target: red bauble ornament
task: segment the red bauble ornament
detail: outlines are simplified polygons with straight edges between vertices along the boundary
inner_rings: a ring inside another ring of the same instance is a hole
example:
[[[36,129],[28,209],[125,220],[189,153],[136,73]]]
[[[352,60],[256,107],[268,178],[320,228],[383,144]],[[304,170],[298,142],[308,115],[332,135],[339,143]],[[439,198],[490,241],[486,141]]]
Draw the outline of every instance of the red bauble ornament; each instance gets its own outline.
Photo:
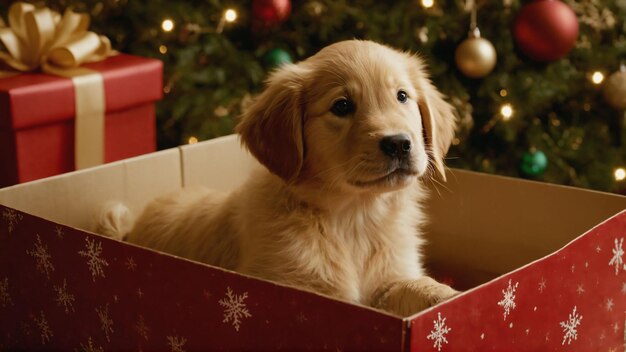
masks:
[[[289,15],[291,11],[291,0],[254,0],[252,6],[252,11],[254,18],[262,24],[268,26],[276,25],[285,20]]]
[[[545,62],[558,60],[568,54],[575,44],[579,31],[579,25],[578,20],[573,10],[566,4],[558,0],[536,0],[522,7],[516,19],[513,30],[515,39],[519,47],[523,53],[533,60]]]

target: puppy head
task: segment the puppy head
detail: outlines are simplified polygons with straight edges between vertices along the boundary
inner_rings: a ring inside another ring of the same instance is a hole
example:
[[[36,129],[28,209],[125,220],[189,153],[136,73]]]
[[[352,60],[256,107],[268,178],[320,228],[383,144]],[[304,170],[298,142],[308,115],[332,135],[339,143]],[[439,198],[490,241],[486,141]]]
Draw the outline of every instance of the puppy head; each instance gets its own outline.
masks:
[[[352,40],[331,45],[310,58],[295,65],[283,66],[269,77],[265,91],[255,100],[244,114],[237,128],[243,142],[255,157],[271,171],[289,183],[313,182],[329,189],[384,192],[402,188],[431,169],[445,178],[444,158],[453,137],[455,124],[452,108],[430,82],[420,59],[372,42]]]

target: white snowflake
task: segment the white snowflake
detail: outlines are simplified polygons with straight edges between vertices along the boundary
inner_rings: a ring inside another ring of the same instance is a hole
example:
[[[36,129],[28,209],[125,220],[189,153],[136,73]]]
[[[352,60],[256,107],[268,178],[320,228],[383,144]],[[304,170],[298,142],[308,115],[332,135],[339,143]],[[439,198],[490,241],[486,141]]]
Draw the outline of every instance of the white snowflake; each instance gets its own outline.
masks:
[[[65,312],[67,315],[71,309],[72,313],[75,311],[73,305],[75,301],[75,296],[67,291],[67,283],[65,278],[62,286],[54,286],[54,289],[57,294],[56,301],[59,306],[64,306]]]
[[[38,327],[39,327],[42,344],[45,344],[50,341],[51,337],[53,337],[54,336],[52,331],[46,319],[43,311],[40,311],[40,316],[34,316],[33,319]]]
[[[433,348],[437,348],[438,351],[440,351],[444,343],[447,344],[448,342],[446,336],[452,329],[445,324],[446,319],[444,316],[443,320],[439,311],[438,314],[438,319],[433,321],[433,329],[427,337],[428,340],[433,340]]]
[[[515,292],[520,282],[516,282],[514,286],[512,284],[512,280],[510,279],[506,290],[501,290],[504,296],[502,300],[497,303],[498,305],[503,307],[504,311],[503,316],[505,321],[511,310],[515,309],[516,305],[515,301],[516,295],[515,297]]]
[[[0,281],[0,304],[1,304],[3,308],[13,304],[13,302],[9,292],[9,286],[8,279],[6,276],[3,281]]]
[[[95,282],[97,276],[105,278],[104,267],[108,266],[108,262],[104,259],[100,257],[102,251],[102,247],[101,242],[96,243],[96,240],[91,241],[87,236],[86,241],[86,251],[79,251],[80,256],[87,257],[87,263],[92,276],[92,280]]]
[[[608,266],[615,266],[615,272],[616,276],[619,272],[619,270],[623,265],[623,259],[624,251],[622,247],[624,238],[620,238],[619,243],[617,238],[615,238],[615,248],[612,249],[613,256],[609,262]]]
[[[224,323],[231,322],[234,327],[236,331],[238,331],[241,323],[241,318],[248,318],[252,316],[243,301],[247,298],[248,294],[247,292],[241,295],[235,295],[230,287],[227,287],[227,291],[226,295],[223,299],[219,300],[219,304],[224,307]]]
[[[99,318],[101,326],[101,330],[105,333],[106,340],[110,342],[110,334],[114,333],[113,326],[114,322],[113,321],[109,316],[108,308],[108,304],[103,308],[102,306],[98,308],[95,309],[96,312]]]
[[[183,348],[185,344],[187,341],[185,338],[177,336],[167,336],[168,344],[170,347],[170,351],[173,352],[185,352],[184,348]]]
[[[39,272],[44,273],[49,280],[50,278],[50,273],[56,270],[55,269],[51,261],[52,258],[48,251],[48,247],[42,243],[40,236],[37,233],[36,237],[36,241],[34,250],[27,250],[26,253],[33,257],[36,262],[36,266]]]
[[[612,311],[614,304],[613,300],[609,298],[610,299],[607,299],[605,306],[606,311]]]
[[[23,215],[19,213],[18,213],[14,210],[13,209],[5,208],[2,215],[4,219],[7,223],[8,232],[11,233],[14,229],[18,222],[22,220],[23,219]]]
[[[86,345],[81,344],[79,349],[78,350],[86,352],[104,352],[104,349],[100,346],[94,345],[94,344],[91,337],[89,337]]]
[[[581,323],[583,316],[578,314],[576,311],[577,307],[575,306],[573,309],[572,313],[570,313],[567,321],[560,322],[560,325],[563,329],[564,336],[563,338],[562,345],[564,345],[566,341],[569,346],[572,340],[577,340],[577,328]]]

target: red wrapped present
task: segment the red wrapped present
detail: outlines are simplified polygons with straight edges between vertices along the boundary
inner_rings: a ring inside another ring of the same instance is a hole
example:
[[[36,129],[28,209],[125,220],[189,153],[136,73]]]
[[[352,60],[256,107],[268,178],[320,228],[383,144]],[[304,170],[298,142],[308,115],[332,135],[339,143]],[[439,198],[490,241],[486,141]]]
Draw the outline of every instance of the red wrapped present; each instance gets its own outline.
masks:
[[[9,11],[11,31],[4,31],[1,39],[8,52],[0,52],[0,63],[4,63],[5,69],[0,68],[0,186],[19,183],[150,152],[155,150],[155,102],[162,97],[162,63],[157,60],[125,55],[114,55],[106,38],[87,31],[88,17],[68,11],[61,17],[46,9],[36,9],[31,4],[15,3]],[[29,44],[38,40],[25,26],[34,21],[38,23],[37,28],[55,27],[57,35],[47,42],[48,51],[28,50]],[[72,33],[64,38],[63,32]]]
[[[153,198],[189,186],[201,185],[225,191],[236,189],[259,163],[242,150],[236,137],[231,136],[121,161],[96,168],[0,189],[0,347],[9,350],[132,350],[159,351],[258,350],[497,351],[611,351],[623,350],[626,303],[626,274],[624,242],[626,235],[626,197],[578,189],[451,169],[447,189],[433,195],[425,208],[431,220],[427,232],[428,271],[448,277],[455,287],[468,290],[453,299],[409,317],[394,316],[375,309],[243,275],[90,233],[94,214],[106,201],[121,200],[137,213]]]
[[[74,134],[75,130],[75,96],[71,79],[45,74],[34,74],[28,73],[0,79],[0,171],[0,187],[41,178],[74,170],[75,166]],[[100,62],[83,65],[100,73],[104,80],[106,106],[104,134],[104,161],[108,162],[155,151],[155,111],[154,102],[162,96],[162,61],[127,55],[117,55]]]

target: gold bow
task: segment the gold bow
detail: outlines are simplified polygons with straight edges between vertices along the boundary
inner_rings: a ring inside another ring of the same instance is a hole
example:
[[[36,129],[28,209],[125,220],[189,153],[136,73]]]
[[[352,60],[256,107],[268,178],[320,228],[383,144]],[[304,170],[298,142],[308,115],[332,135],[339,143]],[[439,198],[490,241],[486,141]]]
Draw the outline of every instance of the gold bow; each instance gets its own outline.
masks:
[[[58,13],[47,8],[36,8],[31,4],[16,2],[10,8],[8,16],[9,28],[0,20],[0,40],[4,45],[7,51],[0,51],[0,60],[16,70],[24,72],[31,71],[41,68],[45,71],[51,66],[62,69],[80,66],[82,63],[102,60],[114,53],[109,40],[104,36],[88,31],[90,19],[88,15],[75,13],[68,8],[62,16]],[[50,71],[55,71],[52,67]]]

